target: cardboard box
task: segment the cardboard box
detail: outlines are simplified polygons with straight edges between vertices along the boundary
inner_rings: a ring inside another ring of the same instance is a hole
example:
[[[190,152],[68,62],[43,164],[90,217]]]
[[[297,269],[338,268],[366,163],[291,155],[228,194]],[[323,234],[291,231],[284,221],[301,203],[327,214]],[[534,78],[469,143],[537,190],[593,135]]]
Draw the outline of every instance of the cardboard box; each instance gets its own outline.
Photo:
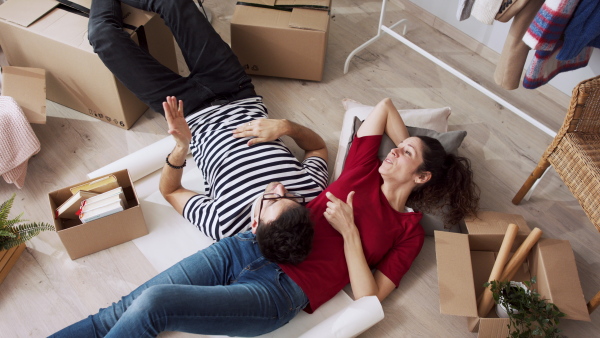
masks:
[[[41,124],[46,124],[46,78],[44,69],[21,67],[5,66],[1,68],[2,76],[2,86],[1,95],[12,97],[17,102],[24,112],[27,119],[30,123]]]
[[[50,100],[128,130],[142,114],[147,110],[147,106],[138,99],[115,78],[93,51],[87,37],[88,19],[80,13],[53,0],[12,0],[0,5],[0,43],[8,61],[12,66],[31,67],[45,69],[47,78],[47,98]],[[177,64],[172,34],[159,16],[130,7],[122,4],[124,22],[137,28],[131,35],[136,42],[144,36],[150,53],[164,65],[177,72]],[[89,8],[91,0],[73,0],[74,3]]]
[[[231,45],[240,62],[245,68],[247,73],[253,75],[261,75],[318,81],[322,80],[327,45],[331,0],[249,0],[237,4],[231,22]]]
[[[125,210],[84,224],[79,220],[55,219],[54,223],[58,234],[71,259],[76,259],[89,254],[94,253],[148,234],[148,230],[145,222],[140,204],[127,169],[113,173],[123,190],[129,207]],[[71,196],[70,188],[95,180],[95,178],[87,181],[78,183],[68,187],[49,193],[50,211],[53,217],[57,206],[59,206]]]
[[[435,241],[441,313],[466,317],[468,329],[473,332],[479,332],[478,337],[508,337],[507,327],[509,320],[497,317],[493,308],[486,318],[478,318],[477,298],[484,290],[483,285],[488,279],[509,223],[519,224],[519,233],[511,250],[513,253],[525,239],[529,230],[523,218],[519,215],[490,212],[481,212],[477,219],[465,220],[469,234],[461,234],[435,231]],[[557,305],[566,315],[565,319],[590,321],[589,315],[578,275],[574,254],[568,241],[546,238],[542,238],[532,249],[527,259],[513,280],[524,281],[536,276],[537,281],[535,288],[542,297]]]

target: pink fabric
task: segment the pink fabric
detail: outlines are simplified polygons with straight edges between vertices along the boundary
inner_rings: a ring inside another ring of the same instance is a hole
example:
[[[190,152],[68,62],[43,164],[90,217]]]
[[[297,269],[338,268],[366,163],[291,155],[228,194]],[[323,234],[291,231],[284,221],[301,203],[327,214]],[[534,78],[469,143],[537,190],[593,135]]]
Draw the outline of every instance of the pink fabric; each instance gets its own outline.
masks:
[[[40,143],[33,131],[22,110],[15,100],[11,97],[5,96],[0,96],[0,173],[6,182],[11,184],[13,183],[20,189],[24,186],[27,169],[28,160],[40,151]]]

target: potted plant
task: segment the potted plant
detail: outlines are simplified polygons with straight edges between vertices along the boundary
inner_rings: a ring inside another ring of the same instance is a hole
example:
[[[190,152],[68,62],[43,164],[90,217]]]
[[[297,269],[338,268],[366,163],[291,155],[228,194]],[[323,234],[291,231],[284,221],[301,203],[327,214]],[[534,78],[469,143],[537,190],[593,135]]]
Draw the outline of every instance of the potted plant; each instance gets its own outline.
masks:
[[[559,333],[562,331],[558,328],[559,320],[566,315],[561,312],[555,304],[549,302],[541,297],[531,286],[536,283],[535,275],[530,281],[526,281],[522,283],[503,281],[492,281],[483,285],[486,287],[491,286],[492,295],[496,303],[505,309],[510,321],[508,326],[511,338],[536,337],[536,336],[547,337],[562,337]]]
[[[501,318],[509,318],[509,310],[515,314],[519,314],[519,310],[514,308],[514,306],[511,306],[511,302],[515,302],[514,300],[510,301],[504,301],[508,296],[508,299],[519,297],[529,296],[528,294],[530,292],[526,284],[519,282],[514,281],[510,281],[508,285],[499,292],[498,302],[496,300],[496,311],[497,315]],[[518,288],[522,288],[524,292],[519,292]]]
[[[30,222],[21,218],[23,213],[12,219],[9,219],[9,213],[12,207],[16,193],[11,198],[4,202],[0,206],[0,283],[2,282],[22,252],[25,248],[25,242],[37,235],[42,231],[53,230],[55,229],[53,225],[46,223]]]

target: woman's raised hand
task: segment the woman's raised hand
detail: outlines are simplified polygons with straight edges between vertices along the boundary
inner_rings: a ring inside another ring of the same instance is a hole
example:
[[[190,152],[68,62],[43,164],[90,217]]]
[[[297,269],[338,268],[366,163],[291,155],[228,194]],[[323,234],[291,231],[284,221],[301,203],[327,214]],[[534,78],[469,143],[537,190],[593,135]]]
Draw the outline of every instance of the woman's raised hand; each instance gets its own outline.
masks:
[[[354,222],[353,207],[353,199],[355,192],[353,191],[347,195],[346,203],[335,196],[330,192],[326,192],[326,196],[329,200],[326,211],[324,212],[324,216],[329,223],[343,236],[349,232],[356,229],[356,226]]]
[[[264,119],[260,118],[249,122],[239,126],[233,131],[233,138],[254,137],[246,143],[250,146],[259,143],[273,141],[286,134],[289,127],[287,120],[269,119]]]
[[[169,128],[168,133],[173,136],[178,146],[186,148],[188,147],[192,137],[190,129],[184,117],[183,104],[183,100],[178,100],[173,96],[168,96],[163,103],[163,107],[168,125]]]

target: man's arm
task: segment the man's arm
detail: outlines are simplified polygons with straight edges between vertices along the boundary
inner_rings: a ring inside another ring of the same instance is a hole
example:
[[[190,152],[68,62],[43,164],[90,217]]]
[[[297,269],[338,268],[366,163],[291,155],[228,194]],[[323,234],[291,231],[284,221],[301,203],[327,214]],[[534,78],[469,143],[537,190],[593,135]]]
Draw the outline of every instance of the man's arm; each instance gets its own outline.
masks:
[[[285,119],[257,119],[240,126],[234,130],[233,137],[237,138],[248,137],[255,137],[248,141],[248,146],[264,142],[272,141],[286,135],[292,138],[300,148],[305,151],[304,159],[313,156],[319,157],[327,161],[328,155],[326,145],[324,141],[317,133],[306,127]]]
[[[173,136],[176,142],[176,146],[167,159],[170,164],[177,167],[182,166],[185,162],[191,140],[191,132],[183,114],[183,102],[171,96],[166,98],[166,100],[163,104],[165,115],[169,128],[168,132]],[[183,188],[181,184],[183,169],[176,169],[165,163],[163,168],[159,185],[159,189],[164,198],[173,206],[178,213],[182,214],[186,203],[191,197],[197,195],[196,192]]]

